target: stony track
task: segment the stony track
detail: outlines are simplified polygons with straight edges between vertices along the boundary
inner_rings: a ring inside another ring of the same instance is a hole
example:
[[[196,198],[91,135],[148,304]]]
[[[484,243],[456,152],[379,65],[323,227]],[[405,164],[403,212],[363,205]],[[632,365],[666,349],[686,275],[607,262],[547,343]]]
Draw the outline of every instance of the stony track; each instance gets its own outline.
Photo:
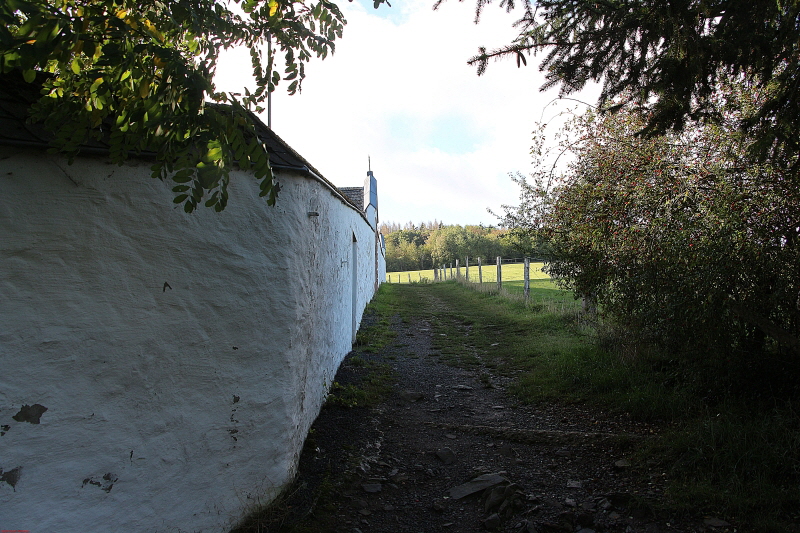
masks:
[[[353,351],[345,361],[336,377],[337,383],[358,385],[376,364],[389,364],[395,379],[391,395],[382,403],[368,408],[327,406],[318,417],[301,458],[298,486],[282,512],[264,519],[264,531],[279,531],[279,524],[293,524],[301,531],[326,531],[346,533],[467,533],[487,531],[557,533],[602,533],[736,531],[732,525],[714,517],[675,516],[662,510],[665,476],[653,466],[630,457],[633,446],[659,429],[581,406],[555,404],[530,406],[520,404],[504,390],[510,378],[497,375],[486,365],[465,369],[450,366],[432,347],[433,328],[424,318],[392,321],[398,337],[378,354]],[[434,312],[443,302],[428,301],[425,306]],[[475,350],[466,343],[463,350]]]

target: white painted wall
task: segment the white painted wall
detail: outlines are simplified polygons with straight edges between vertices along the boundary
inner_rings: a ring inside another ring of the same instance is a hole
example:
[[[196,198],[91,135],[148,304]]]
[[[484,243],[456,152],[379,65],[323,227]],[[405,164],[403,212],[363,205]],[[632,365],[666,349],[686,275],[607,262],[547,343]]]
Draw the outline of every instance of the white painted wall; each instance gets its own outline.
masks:
[[[351,346],[353,314],[357,325],[374,289],[374,230],[326,184],[296,173],[278,173],[282,190],[276,208],[259,199],[256,181],[241,172],[233,176],[228,207],[222,214],[203,208],[189,216],[171,204],[170,184],[148,178],[147,164],[120,167],[86,157],[69,166],[64,160],[41,152],[0,147],[0,427],[0,469],[0,528],[60,532],[156,531],[225,532],[250,510],[269,500],[292,478],[300,448],[338,366]],[[38,424],[13,419],[24,405],[47,407]],[[353,310],[352,242],[355,235],[358,257],[356,306]]]

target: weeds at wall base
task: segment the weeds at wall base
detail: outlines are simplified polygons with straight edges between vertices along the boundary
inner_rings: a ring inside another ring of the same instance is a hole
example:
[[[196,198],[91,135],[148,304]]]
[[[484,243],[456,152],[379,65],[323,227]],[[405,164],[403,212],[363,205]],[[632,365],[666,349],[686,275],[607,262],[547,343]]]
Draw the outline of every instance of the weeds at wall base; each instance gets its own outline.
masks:
[[[348,409],[367,408],[381,402],[390,394],[394,380],[390,365],[369,361],[369,354],[379,352],[397,336],[389,326],[390,317],[399,312],[398,301],[390,292],[382,290],[367,307],[351,353],[343,361],[337,376],[341,381],[332,382],[323,409]],[[334,516],[332,512],[313,513],[315,509],[328,510],[337,489],[329,471],[309,479],[297,479],[267,504],[251,512],[231,533],[315,533],[335,530],[338,524],[324,522]],[[318,442],[313,426],[306,438],[302,454],[313,459],[322,443]]]
[[[301,533],[301,531],[292,529],[292,524],[301,524],[314,508],[313,504],[307,508],[291,504],[296,501],[296,496],[307,489],[304,480],[296,479],[267,504],[256,508],[245,517],[230,533],[266,533],[278,531],[293,531],[293,533]],[[314,491],[317,500],[325,494],[324,482]]]

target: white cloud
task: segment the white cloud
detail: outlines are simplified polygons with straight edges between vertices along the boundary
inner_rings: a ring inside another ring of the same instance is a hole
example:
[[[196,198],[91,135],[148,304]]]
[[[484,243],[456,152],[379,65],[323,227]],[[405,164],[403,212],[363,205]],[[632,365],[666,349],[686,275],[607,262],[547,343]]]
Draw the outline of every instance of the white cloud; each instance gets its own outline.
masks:
[[[481,78],[466,62],[482,44],[490,48],[510,42],[516,34],[512,24],[516,17],[495,6],[487,6],[480,24],[473,24],[474,4],[450,1],[433,12],[431,0],[396,1],[391,8],[372,9],[370,0],[359,2],[339,2],[348,23],[334,55],[308,65],[302,94],[289,96],[279,90],[272,98],[272,128],[326,177],[338,186],[361,185],[367,170],[368,155],[379,186],[380,217],[383,221],[416,222],[438,219],[448,223],[496,223],[486,208],[498,210],[501,204],[516,202],[517,190],[506,174],[530,171],[531,130],[542,115],[542,108],[556,96],[556,92],[538,93],[544,77],[538,72],[536,57],[520,70],[512,60],[493,63]],[[221,88],[235,89],[249,69],[249,57],[230,55],[219,69],[217,81]]]

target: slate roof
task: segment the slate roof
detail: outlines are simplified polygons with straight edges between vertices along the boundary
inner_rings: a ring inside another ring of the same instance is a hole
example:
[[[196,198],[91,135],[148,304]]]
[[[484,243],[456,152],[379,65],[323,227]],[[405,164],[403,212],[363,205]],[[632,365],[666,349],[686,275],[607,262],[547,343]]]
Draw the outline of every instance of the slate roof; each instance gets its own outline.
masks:
[[[364,209],[364,187],[340,187],[339,190],[358,208],[363,211]]]

